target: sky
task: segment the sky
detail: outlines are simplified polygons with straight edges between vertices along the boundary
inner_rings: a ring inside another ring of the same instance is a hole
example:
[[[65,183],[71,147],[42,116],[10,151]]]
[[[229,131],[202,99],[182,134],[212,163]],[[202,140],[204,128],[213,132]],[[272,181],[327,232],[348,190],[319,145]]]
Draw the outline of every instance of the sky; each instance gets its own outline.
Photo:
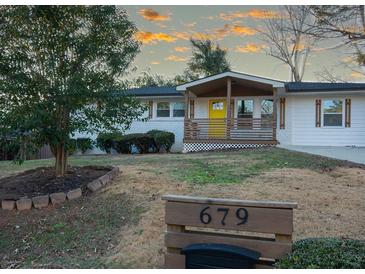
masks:
[[[275,16],[283,6],[120,6],[128,12],[129,19],[134,22],[139,30],[136,37],[142,42],[141,52],[137,57],[134,64],[137,68],[136,74],[147,71],[169,77],[182,73],[191,55],[190,37],[202,39],[209,38],[217,43],[228,51],[228,57],[232,70],[281,80],[289,80],[289,69],[286,65],[266,54],[267,46],[260,38],[257,28],[263,28],[265,19],[263,13]],[[315,46],[318,50],[313,50],[309,57],[303,81],[320,81],[319,73],[326,69],[348,81],[364,82],[365,78],[359,73],[350,69],[343,64],[349,61],[350,50],[346,48],[327,50],[320,50],[331,46],[335,41],[325,41]]]

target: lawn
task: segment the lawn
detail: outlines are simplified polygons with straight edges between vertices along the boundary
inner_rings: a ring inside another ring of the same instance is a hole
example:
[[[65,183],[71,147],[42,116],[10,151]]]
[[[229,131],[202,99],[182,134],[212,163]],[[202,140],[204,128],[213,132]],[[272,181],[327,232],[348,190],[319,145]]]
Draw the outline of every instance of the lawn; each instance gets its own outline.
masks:
[[[294,214],[294,240],[310,237],[345,237],[365,240],[365,206],[363,202],[365,198],[365,169],[359,165],[276,148],[270,149],[246,150],[234,152],[220,152],[185,154],[162,154],[70,157],[70,165],[118,165],[122,172],[114,182],[99,192],[75,201],[66,203],[61,207],[39,211],[35,210],[26,213],[0,211],[0,267],[7,267],[109,267],[140,267],[151,268],[162,267],[163,259],[164,205],[160,198],[164,194],[181,194],[202,196],[264,200],[298,201],[299,207]],[[0,178],[39,166],[48,166],[54,163],[50,160],[26,161],[21,167],[9,162],[0,162]]]

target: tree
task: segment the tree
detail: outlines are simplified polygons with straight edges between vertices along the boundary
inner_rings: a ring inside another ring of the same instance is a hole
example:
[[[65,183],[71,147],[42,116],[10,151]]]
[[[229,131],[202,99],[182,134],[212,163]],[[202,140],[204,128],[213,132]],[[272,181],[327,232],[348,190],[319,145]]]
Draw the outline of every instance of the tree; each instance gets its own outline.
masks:
[[[267,54],[275,58],[288,65],[290,70],[290,80],[298,82],[302,81],[305,72],[305,68],[310,52],[316,41],[309,33],[313,26],[312,21],[314,20],[313,17],[306,6],[285,6],[279,16],[267,18],[265,22],[265,29],[259,31],[261,35],[261,38],[268,46]]]
[[[221,49],[219,45],[215,45],[209,40],[199,40],[191,39],[192,49],[192,57],[188,63],[188,66],[184,73],[184,75],[176,78],[175,80],[180,82],[183,77],[187,80],[194,80],[199,78],[221,73],[230,70],[230,65],[226,56],[228,51]]]
[[[140,115],[145,109],[136,100],[116,91],[121,89],[123,83],[119,80],[134,59],[139,50],[140,44],[133,38],[137,30],[133,23],[129,21],[125,11],[114,6],[1,6],[0,11],[0,121],[2,134],[17,132],[29,134],[38,144],[49,144],[55,157],[55,175],[64,176],[67,165],[67,146],[72,135],[76,132],[86,132],[93,133],[104,130],[116,130],[119,126],[123,129],[128,128],[132,120]]]
[[[315,19],[311,33],[316,39],[340,39],[340,43],[336,43],[334,47],[337,47],[349,45],[353,50],[352,54],[356,63],[364,68],[365,66],[365,9],[363,5],[353,6],[325,6],[311,6],[310,10]]]
[[[172,79],[164,77],[161,75],[151,73],[150,70],[142,72],[138,77],[137,77],[132,80],[132,81],[127,85],[132,88],[151,87],[172,87],[176,86],[176,82]]]

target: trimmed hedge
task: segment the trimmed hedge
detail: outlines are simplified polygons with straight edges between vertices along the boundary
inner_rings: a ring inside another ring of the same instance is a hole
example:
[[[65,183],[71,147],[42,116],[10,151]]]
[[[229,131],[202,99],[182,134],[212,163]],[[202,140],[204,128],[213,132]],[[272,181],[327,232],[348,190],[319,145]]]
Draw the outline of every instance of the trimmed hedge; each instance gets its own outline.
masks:
[[[132,153],[132,149],[134,145],[137,149],[138,149],[139,153],[147,153],[152,149],[153,149],[154,144],[154,140],[152,136],[148,134],[138,133],[134,134],[129,134],[122,136],[116,140],[115,141],[115,148],[118,153]]]
[[[162,148],[163,149],[167,152],[170,152],[171,148],[175,141],[175,137],[174,133],[166,131],[156,130],[151,130],[146,133],[152,136],[154,140],[155,150],[157,152],[161,152]]]
[[[115,148],[115,141],[122,137],[123,136],[122,133],[118,132],[111,132],[107,133],[100,133],[96,139],[96,146],[107,153],[111,153],[111,149],[114,148]]]
[[[146,133],[138,133],[123,135],[119,132],[107,133],[103,133],[99,134],[96,140],[96,145],[102,150],[110,154],[111,149],[115,149],[119,153],[132,153],[134,148],[138,150],[139,153],[158,152],[164,151],[169,152],[171,148],[175,141],[175,135],[170,132],[158,130],[152,130]]]
[[[299,268],[303,269],[312,268],[337,269],[345,268],[346,269],[352,269],[365,268],[365,241],[348,239],[330,238],[310,238],[295,242],[293,246],[293,252],[287,256],[278,261],[275,265],[276,268]]]

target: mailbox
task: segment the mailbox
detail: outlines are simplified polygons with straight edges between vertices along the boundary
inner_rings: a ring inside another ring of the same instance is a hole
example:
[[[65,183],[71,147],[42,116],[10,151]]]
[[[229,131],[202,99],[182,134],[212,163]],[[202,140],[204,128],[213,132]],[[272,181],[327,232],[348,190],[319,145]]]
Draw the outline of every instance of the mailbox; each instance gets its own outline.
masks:
[[[220,268],[241,269],[248,269],[253,268],[259,259],[261,254],[258,252],[245,248],[235,246],[231,245],[210,243],[211,244],[202,244],[198,243],[187,246],[181,250],[181,254],[185,255],[185,268],[190,269],[216,269]]]

